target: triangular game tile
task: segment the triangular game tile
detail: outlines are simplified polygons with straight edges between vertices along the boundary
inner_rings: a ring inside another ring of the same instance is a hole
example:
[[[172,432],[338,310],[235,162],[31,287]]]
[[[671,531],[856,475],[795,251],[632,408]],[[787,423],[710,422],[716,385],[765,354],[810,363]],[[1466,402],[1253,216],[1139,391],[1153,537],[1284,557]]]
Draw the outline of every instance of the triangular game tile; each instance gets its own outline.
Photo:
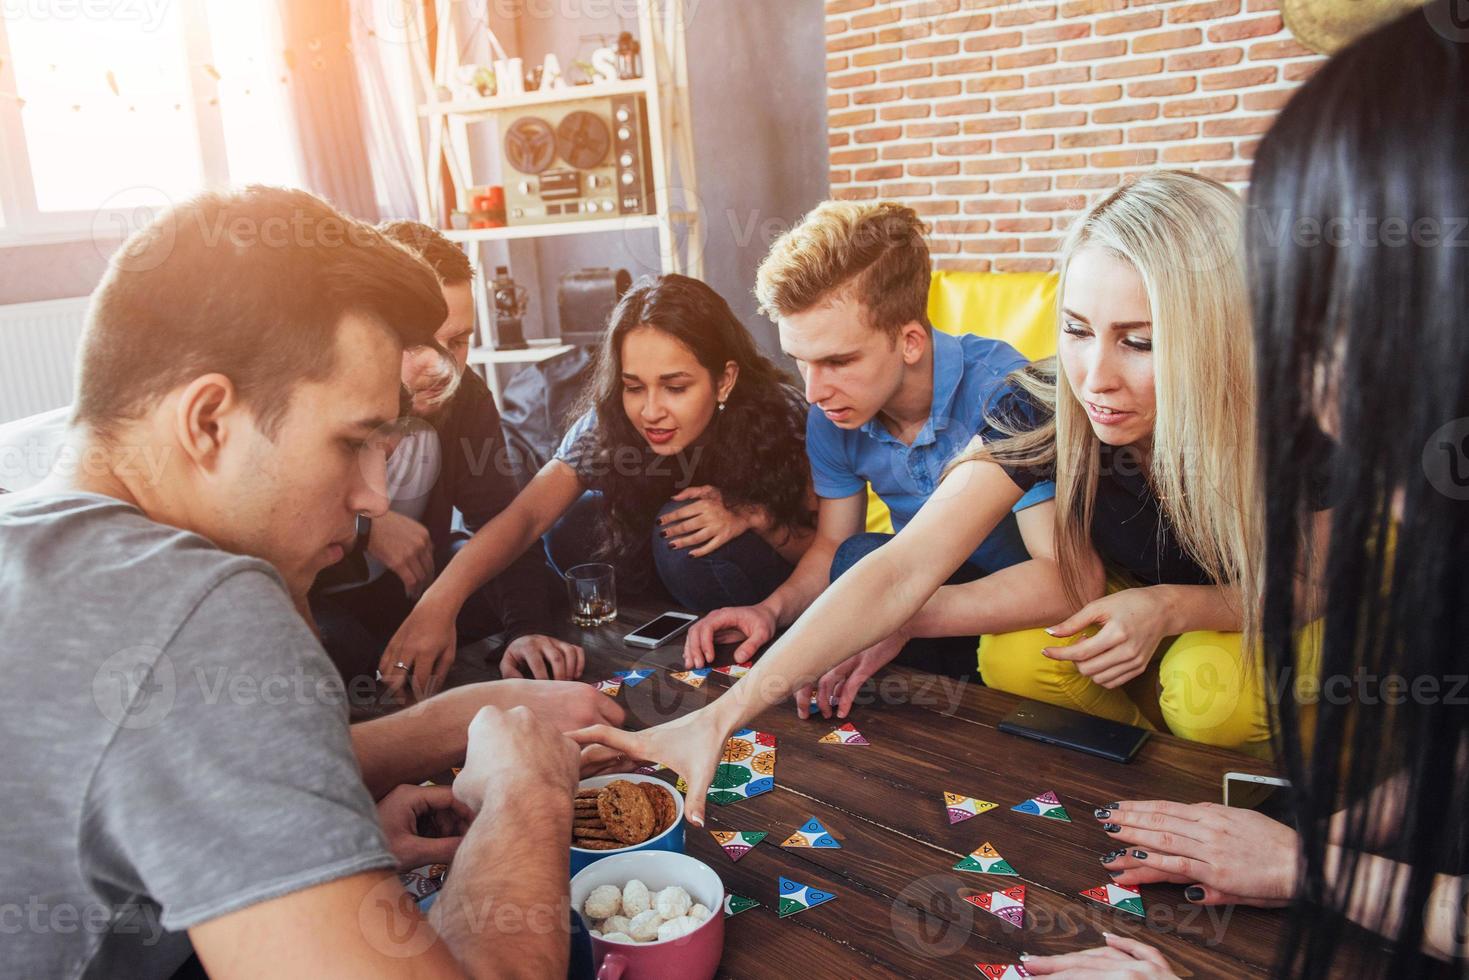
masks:
[[[1015,811],[1037,815],[1066,822],[1071,822],[1069,816],[1053,791],[1046,791],[1011,808]]]
[[[734,664],[712,668],[712,671],[737,679],[742,677],[749,673],[751,668],[747,665],[739,664]]]
[[[596,682],[595,686],[597,690],[612,697],[616,697],[620,691],[622,686],[622,681],[615,679],[609,679]]]
[[[993,809],[997,808],[997,804],[990,802],[945,791],[943,797],[950,825],[958,823]]]
[[[976,963],[975,966],[987,980],[1022,980],[1033,976],[1021,965]]]
[[[806,910],[835,899],[835,894],[816,889],[780,876],[779,881],[779,916],[783,918]]]
[[[672,678],[696,689],[701,688],[711,671],[711,668],[700,668],[692,670],[676,671],[669,672]]]
[[[819,739],[819,743],[866,746],[870,744],[858,731],[852,723],[848,722]]]
[[[840,848],[840,844],[821,824],[816,818],[812,817],[786,839],[780,846],[787,847]]]
[[[1001,856],[989,842],[986,842],[954,866],[954,870],[988,874],[1018,876],[1018,872],[1006,861]]]
[[[613,677],[623,682],[629,687],[634,687],[653,675],[654,671],[650,669],[633,669],[635,670],[618,671],[614,672]]]
[[[964,896],[964,900],[1018,927],[1023,927],[1025,886],[1018,885],[1011,888],[992,892]]]
[[[710,831],[712,837],[723,849],[731,861],[737,861],[751,850],[769,834],[762,832],[743,831],[739,832],[723,831]]]
[[[726,895],[724,902],[724,916],[733,916],[759,906],[759,903],[752,899],[730,893]]]
[[[1142,917],[1146,915],[1141,894],[1137,889],[1112,883],[1107,884],[1084,890],[1080,894],[1084,897],[1108,906]]]

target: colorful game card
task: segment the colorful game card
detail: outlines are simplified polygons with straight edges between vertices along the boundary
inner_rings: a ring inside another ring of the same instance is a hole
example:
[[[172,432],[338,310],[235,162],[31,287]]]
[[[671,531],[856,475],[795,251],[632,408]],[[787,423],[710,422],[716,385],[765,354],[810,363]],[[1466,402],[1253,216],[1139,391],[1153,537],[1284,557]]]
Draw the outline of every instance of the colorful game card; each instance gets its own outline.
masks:
[[[629,687],[635,687],[643,681],[654,675],[655,671],[651,669],[633,669],[635,670],[615,671],[613,677],[623,682]]]
[[[1013,811],[1038,815],[1046,818],[1070,822],[1069,816],[1056,795],[1052,790],[1043,793],[1012,807]]]
[[[819,739],[819,743],[866,746],[870,744],[850,722],[848,722]]]
[[[714,672],[720,673],[734,679],[738,679],[748,674],[751,668],[749,666],[741,664],[733,664],[731,665],[722,666],[712,668]]]
[[[711,835],[732,861],[737,861],[751,850],[761,841],[768,836],[767,832],[742,831],[738,832],[722,831],[710,831]]]
[[[945,791],[943,795],[950,826],[969,819],[975,816],[996,808],[998,804]]]
[[[785,847],[841,848],[841,844],[826,830],[816,818],[812,817],[787,838],[780,846]]]
[[[744,728],[727,740],[721,763],[717,767],[708,796],[709,801],[723,805],[731,804],[773,790],[776,759],[776,736]]]
[[[989,874],[1018,876],[1018,872],[1007,862],[989,842],[986,842],[954,866],[954,870]]]
[[[1023,927],[1024,911],[1025,885],[1018,885],[1000,891],[964,896],[964,900],[1018,927]]]
[[[612,697],[616,697],[619,693],[622,686],[622,681],[615,679],[608,679],[596,682],[595,686],[597,690]]]
[[[976,963],[975,966],[987,980],[1022,980],[1033,976],[1021,965]]]
[[[802,912],[835,899],[835,894],[822,891],[780,876],[779,881],[779,916],[782,918]]]
[[[1145,917],[1145,911],[1141,894],[1137,889],[1112,883],[1107,884],[1084,890],[1079,894],[1089,899],[1141,917]]]
[[[701,688],[713,668],[699,668],[699,669],[670,672],[670,677],[696,689]]]
[[[759,903],[752,899],[730,893],[726,895],[723,908],[726,918],[759,906]]]

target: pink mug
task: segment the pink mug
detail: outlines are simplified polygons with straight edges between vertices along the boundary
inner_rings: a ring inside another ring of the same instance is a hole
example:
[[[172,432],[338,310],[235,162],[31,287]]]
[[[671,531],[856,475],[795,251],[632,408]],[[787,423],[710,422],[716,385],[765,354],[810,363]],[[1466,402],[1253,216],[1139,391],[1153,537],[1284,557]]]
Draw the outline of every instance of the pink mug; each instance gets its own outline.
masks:
[[[722,956],[724,937],[724,887],[717,873],[706,864],[684,854],[662,851],[644,851],[611,856],[590,865],[573,877],[570,887],[572,906],[580,912],[590,892],[600,885],[624,886],[631,879],[640,879],[653,895],[665,887],[676,885],[685,889],[695,903],[702,904],[713,912],[701,926],[681,938],[645,943],[625,943],[592,936],[593,958],[598,967],[597,980],[664,980],[670,976],[686,980],[710,980],[715,974]]]

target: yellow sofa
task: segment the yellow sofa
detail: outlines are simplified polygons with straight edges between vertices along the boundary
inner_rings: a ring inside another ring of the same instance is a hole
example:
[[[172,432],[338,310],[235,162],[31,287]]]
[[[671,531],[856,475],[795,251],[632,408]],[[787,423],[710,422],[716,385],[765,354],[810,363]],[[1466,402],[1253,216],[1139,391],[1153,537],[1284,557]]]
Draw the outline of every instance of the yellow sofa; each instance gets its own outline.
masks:
[[[936,328],[952,334],[975,333],[1007,341],[1031,361],[1053,356],[1056,351],[1056,301],[1057,279],[1055,273],[1003,273],[940,271],[933,273],[928,310],[931,321]],[[892,533],[892,525],[887,507],[869,490],[866,527],[869,531]]]

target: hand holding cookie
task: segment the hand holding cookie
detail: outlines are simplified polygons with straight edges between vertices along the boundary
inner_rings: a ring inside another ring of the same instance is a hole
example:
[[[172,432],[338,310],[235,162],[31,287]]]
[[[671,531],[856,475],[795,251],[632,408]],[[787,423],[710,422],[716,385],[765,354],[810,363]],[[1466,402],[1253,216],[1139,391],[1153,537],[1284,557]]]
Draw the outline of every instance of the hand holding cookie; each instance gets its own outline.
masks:
[[[605,725],[595,725],[568,734],[581,745],[601,745],[625,756],[629,760],[660,763],[681,774],[689,787],[685,795],[685,814],[690,823],[703,827],[707,793],[729,735],[733,730],[722,723],[714,712],[717,701],[707,707],[657,726],[637,732],[628,732]]]
[[[486,705],[478,711],[469,727],[466,761],[453,784],[455,797],[475,812],[480,812],[491,789],[498,796],[508,798],[518,794],[543,793],[563,800],[573,794],[578,780],[579,752],[577,745],[526,707],[516,707],[506,711]]]

